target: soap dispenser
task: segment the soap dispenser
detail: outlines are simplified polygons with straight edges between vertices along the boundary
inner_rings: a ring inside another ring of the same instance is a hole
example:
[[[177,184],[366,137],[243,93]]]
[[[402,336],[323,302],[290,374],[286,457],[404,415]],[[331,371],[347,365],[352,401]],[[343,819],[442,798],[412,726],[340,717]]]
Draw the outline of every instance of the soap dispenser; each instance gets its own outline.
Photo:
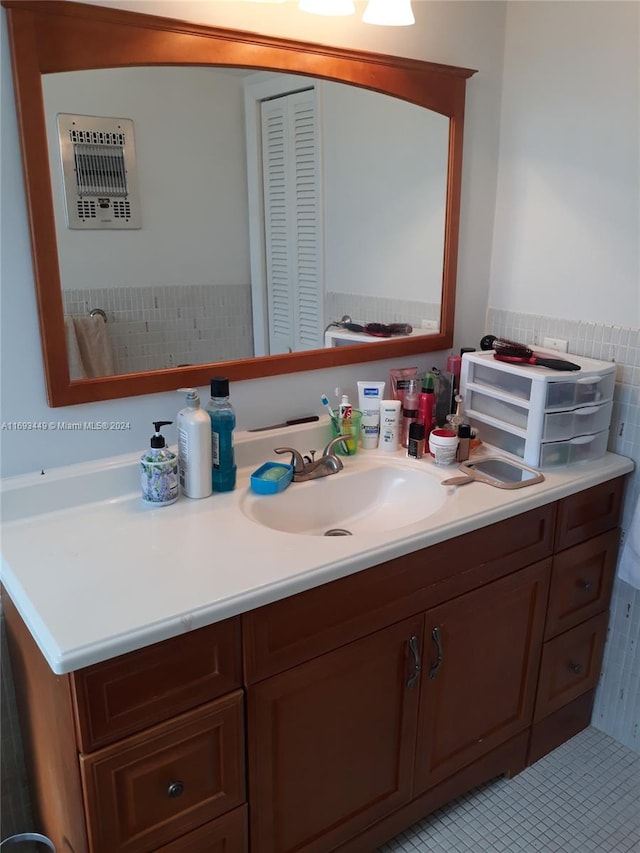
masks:
[[[178,435],[178,458],[180,489],[186,497],[196,499],[206,498],[212,494],[212,457],[211,424],[209,416],[201,407],[199,394],[195,388],[183,388],[178,390],[186,395],[186,407],[180,410],[177,417]]]
[[[158,421],[154,423],[155,432],[150,441],[150,448],[140,457],[141,475],[142,499],[147,503],[154,506],[164,506],[174,503],[178,496],[178,456],[166,446],[165,438],[160,431],[163,426],[170,425],[172,421]]]

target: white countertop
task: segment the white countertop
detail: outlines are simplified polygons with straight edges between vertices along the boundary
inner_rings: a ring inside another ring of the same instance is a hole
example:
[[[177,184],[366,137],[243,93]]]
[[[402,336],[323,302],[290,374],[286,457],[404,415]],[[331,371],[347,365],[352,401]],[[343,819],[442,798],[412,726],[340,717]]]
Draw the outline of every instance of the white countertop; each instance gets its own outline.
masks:
[[[181,498],[172,506],[152,508],[140,500],[137,454],[62,468],[43,474],[10,478],[2,482],[2,582],[55,674],[66,673],[235,615],[556,500],[632,471],[632,461],[611,453],[593,462],[544,471],[545,482],[517,490],[501,490],[478,482],[460,488],[448,487],[444,505],[421,522],[366,536],[326,537],[280,532],[258,524],[245,515],[242,505],[247,496],[250,473],[267,459],[287,459],[272,452],[277,445],[293,445],[305,453],[309,447],[322,448],[328,426],[314,424],[254,434],[241,433],[236,436],[236,456],[239,464],[237,490],[198,501]],[[356,456],[344,459],[344,471],[333,477],[345,477],[361,468],[387,462],[424,467],[426,473],[441,480],[458,473],[455,466],[439,469],[430,457],[407,459],[405,450],[392,454],[360,450]],[[318,483],[290,484],[289,489],[314,488]]]

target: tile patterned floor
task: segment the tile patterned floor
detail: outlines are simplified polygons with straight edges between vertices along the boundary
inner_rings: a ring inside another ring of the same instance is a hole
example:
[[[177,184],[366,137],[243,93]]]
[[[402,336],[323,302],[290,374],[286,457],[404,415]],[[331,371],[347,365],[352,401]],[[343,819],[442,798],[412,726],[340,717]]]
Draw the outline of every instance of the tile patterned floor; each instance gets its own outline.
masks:
[[[484,785],[434,813],[380,848],[378,853],[640,853],[640,756],[592,726],[511,780],[500,778]]]

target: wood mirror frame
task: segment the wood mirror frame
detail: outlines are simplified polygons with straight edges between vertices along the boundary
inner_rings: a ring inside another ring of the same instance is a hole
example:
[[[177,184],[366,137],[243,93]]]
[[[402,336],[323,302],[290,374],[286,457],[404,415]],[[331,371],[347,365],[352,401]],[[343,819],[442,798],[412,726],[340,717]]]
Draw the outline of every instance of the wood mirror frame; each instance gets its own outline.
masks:
[[[442,350],[452,347],[454,320],[466,79],[476,72],[469,69],[194,24],[189,22],[62,0],[1,0],[7,14],[26,189],[39,320],[48,402],[53,407],[208,385],[211,376],[221,373],[237,381]],[[65,71],[141,65],[196,65],[231,66],[303,74],[354,85],[394,96],[450,117],[443,275],[440,328],[436,334],[225,362],[70,381],[64,323],[62,295],[47,144],[41,75]]]

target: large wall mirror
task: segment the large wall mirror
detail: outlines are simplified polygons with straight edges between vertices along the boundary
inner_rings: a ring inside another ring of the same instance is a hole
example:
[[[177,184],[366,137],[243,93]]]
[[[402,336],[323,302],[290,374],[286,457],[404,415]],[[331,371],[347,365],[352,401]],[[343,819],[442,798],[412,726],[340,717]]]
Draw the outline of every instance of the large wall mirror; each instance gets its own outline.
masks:
[[[29,209],[41,335],[49,403],[58,406],[205,384],[218,371],[238,380],[438,350],[452,345],[459,210],[465,82],[472,70],[266,37],[76,3],[2,0],[8,16]],[[135,158],[126,164],[137,228],[68,227],[59,140],[106,120],[131,119],[130,140],[135,136]],[[96,311],[107,320],[111,364],[85,373],[68,344],[71,320]],[[383,338],[355,334],[332,325],[346,314],[356,323],[412,324],[414,334]],[[304,199],[282,226],[282,172],[303,176],[289,192]]]

